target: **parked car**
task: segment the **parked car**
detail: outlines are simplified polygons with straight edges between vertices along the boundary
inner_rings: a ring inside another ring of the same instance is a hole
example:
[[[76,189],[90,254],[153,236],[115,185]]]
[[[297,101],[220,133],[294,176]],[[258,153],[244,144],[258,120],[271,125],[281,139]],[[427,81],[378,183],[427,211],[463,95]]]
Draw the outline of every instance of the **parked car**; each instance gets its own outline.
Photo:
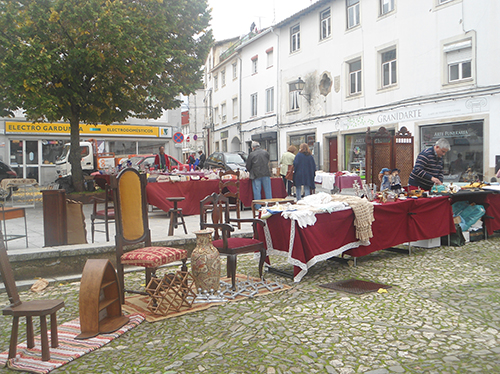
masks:
[[[0,161],[0,181],[4,179],[9,179],[18,177],[16,172],[8,165]],[[13,189],[11,188],[6,189],[8,190],[4,190],[0,188],[0,199],[2,200],[10,198],[10,197],[12,195]],[[15,191],[18,188],[14,188]]]
[[[153,167],[155,158],[155,155],[134,155],[128,159],[124,159],[121,161],[122,165],[126,165],[129,160],[131,162],[131,166],[137,169],[148,168]],[[186,170],[188,169],[188,165],[180,162],[172,156],[168,155],[171,167],[171,169],[177,169]]]
[[[205,164],[205,168],[212,169],[237,170],[242,170],[246,171],[246,161],[247,155],[242,152],[214,152],[206,159]]]

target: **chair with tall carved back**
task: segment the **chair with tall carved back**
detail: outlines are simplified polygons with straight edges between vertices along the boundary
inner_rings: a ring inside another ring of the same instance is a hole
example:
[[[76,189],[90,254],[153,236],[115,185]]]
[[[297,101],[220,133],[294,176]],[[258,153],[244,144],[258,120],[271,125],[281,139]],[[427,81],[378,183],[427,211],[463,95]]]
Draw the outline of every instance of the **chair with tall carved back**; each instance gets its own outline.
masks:
[[[240,208],[241,204],[240,195],[240,171],[238,170],[235,171],[231,170],[220,170],[219,175],[219,194],[224,194],[229,200],[229,211],[236,211],[236,216],[239,220],[241,217]],[[237,224],[239,229],[241,229],[241,224],[239,221]]]
[[[42,361],[50,361],[50,355],[46,316],[50,316],[51,331],[50,338],[52,348],[58,348],[58,336],[56,312],[65,306],[64,300],[35,300],[24,302],[21,301],[17,290],[13,273],[8,257],[4,242],[2,233],[0,231],[0,271],[11,305],[2,309],[3,315],[12,315],[13,319],[8,358],[16,358],[19,321],[19,317],[26,317],[27,343],[27,348],[35,348],[35,343],[32,316],[40,316],[40,326],[41,332],[40,336],[42,357]]]
[[[266,226],[263,220],[251,218],[247,219],[230,218],[228,198],[222,194],[214,193],[206,197],[200,202],[200,229],[210,228],[214,228],[214,239],[212,243],[218,250],[220,254],[227,257],[227,276],[231,278],[233,291],[236,289],[237,254],[260,252],[259,269],[259,276],[263,280],[263,267],[266,256],[266,250],[263,241],[259,240],[257,229],[257,225]],[[245,222],[252,223],[253,227],[253,238],[231,237],[231,234],[235,229],[232,223],[243,223]],[[210,209],[212,223],[208,222],[209,215],[204,213],[206,209]]]
[[[116,220],[116,234],[115,238],[116,244],[116,259],[118,276],[122,291],[122,304],[124,300],[124,293],[128,292],[144,294],[146,292],[126,290],[124,286],[124,265],[144,267],[146,275],[146,287],[155,274],[157,267],[177,261],[182,261],[182,271],[187,271],[187,251],[183,249],[167,247],[152,246],[148,218],[146,194],[146,174],[142,174],[133,168],[126,168],[110,181],[114,196]],[[142,244],[141,248],[125,252],[125,246],[136,246]]]

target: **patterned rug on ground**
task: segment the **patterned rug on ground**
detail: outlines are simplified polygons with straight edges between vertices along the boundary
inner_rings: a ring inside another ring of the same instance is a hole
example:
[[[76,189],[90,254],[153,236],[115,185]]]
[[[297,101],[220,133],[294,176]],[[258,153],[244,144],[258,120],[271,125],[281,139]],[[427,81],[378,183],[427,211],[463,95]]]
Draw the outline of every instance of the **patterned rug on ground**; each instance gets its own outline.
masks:
[[[58,327],[59,346],[55,348],[50,347],[50,361],[41,361],[41,349],[40,336],[35,336],[35,348],[27,349],[26,342],[18,345],[16,358],[8,360],[8,351],[4,352],[0,354],[0,365],[9,367],[14,370],[36,373],[48,373],[53,370],[103,346],[135,327],[144,321],[144,315],[136,314],[129,315],[130,321],[120,329],[110,334],[101,334],[93,338],[82,340],[76,340],[75,337],[81,333],[79,319],[64,323]],[[50,328],[49,330],[49,347],[50,345]]]
[[[194,302],[191,307],[182,306],[179,311],[172,310],[167,312],[165,315],[152,313],[148,308],[148,304],[150,300],[150,296],[140,295],[135,295],[126,297],[125,302],[123,306],[123,310],[129,313],[139,313],[143,314],[148,322],[156,322],[168,318],[180,316],[185,314],[207,309],[213,306],[222,304],[233,301],[239,301],[251,297],[260,296],[291,289],[291,287],[286,285],[268,281],[263,281],[264,287],[260,287],[255,291],[253,286],[247,287],[248,284],[252,285],[261,282],[259,278],[248,277],[237,273],[236,280],[238,286],[241,284],[243,287],[237,287],[242,292],[238,292],[233,296],[228,296],[225,301],[217,301],[216,296],[209,302]],[[221,278],[221,284],[225,284],[230,287],[231,282],[230,278]]]

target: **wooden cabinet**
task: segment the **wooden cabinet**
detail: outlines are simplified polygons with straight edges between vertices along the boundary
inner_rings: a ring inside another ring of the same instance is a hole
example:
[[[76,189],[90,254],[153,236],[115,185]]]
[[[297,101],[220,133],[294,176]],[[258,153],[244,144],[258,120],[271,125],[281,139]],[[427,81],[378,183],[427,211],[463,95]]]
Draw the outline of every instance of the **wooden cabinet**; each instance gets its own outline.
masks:
[[[82,274],[79,299],[79,306],[81,333],[75,339],[85,339],[93,337],[101,333],[109,333],[117,330],[128,322],[129,318],[122,315],[122,311],[120,297],[121,294],[120,287],[115,269],[109,260],[103,259],[88,259]]]
[[[43,202],[43,213],[44,231],[45,247],[58,246],[67,244],[67,223],[66,200],[65,190],[42,190]]]

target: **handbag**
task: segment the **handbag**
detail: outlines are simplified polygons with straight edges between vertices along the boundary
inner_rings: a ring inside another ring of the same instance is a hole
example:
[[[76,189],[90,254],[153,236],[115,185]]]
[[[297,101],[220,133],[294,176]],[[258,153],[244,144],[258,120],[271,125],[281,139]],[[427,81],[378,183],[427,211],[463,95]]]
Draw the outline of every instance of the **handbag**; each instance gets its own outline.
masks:
[[[285,179],[292,181],[293,179],[293,174],[294,172],[293,165],[288,165],[288,170],[285,176]]]

